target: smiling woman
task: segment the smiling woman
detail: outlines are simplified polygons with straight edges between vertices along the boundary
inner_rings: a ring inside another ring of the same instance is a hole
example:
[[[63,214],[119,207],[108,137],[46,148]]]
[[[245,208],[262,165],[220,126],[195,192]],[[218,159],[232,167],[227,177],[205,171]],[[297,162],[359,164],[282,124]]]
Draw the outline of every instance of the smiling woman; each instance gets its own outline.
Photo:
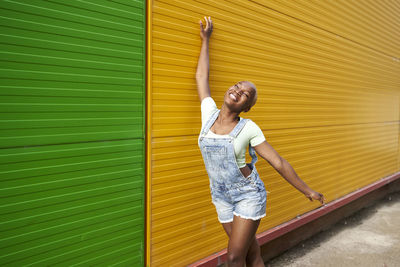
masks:
[[[255,166],[257,159],[255,151],[268,162],[291,184],[311,200],[315,199],[324,204],[323,195],[310,189],[297,175],[289,163],[280,156],[267,142],[260,128],[250,120],[239,117],[241,112],[248,112],[257,101],[257,89],[253,83],[246,81],[239,82],[229,88],[224,95],[224,103],[219,111],[211,95],[209,84],[209,42],[213,29],[213,24],[211,18],[204,17],[206,24],[206,28],[200,20],[200,35],[203,40],[196,73],[197,89],[201,103],[202,119],[202,128],[198,141],[209,178],[212,202],[215,206],[218,215],[218,219],[229,237],[228,246],[228,266],[237,266],[264,266],[260,253],[260,248],[255,236],[261,218],[266,216],[266,204],[267,192]],[[245,164],[245,154],[248,145],[252,163]]]

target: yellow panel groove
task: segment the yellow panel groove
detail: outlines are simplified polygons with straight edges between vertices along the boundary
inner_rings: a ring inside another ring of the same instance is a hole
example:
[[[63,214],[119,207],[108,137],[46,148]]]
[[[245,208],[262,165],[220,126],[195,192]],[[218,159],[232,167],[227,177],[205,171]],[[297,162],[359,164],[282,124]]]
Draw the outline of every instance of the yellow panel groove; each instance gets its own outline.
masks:
[[[251,80],[257,85],[259,95],[257,105],[248,113],[241,116],[254,120],[262,129],[267,140],[294,168],[300,177],[314,189],[323,193],[329,202],[399,170],[400,62],[399,5],[395,1],[379,4],[373,1],[295,1],[225,0],[213,1],[153,0],[152,4],[151,33],[151,131],[149,143],[151,147],[151,235],[150,262],[152,266],[184,266],[226,248],[227,238],[217,219],[210,197],[208,179],[197,143],[197,138],[201,127],[200,110],[196,89],[195,74],[200,45],[198,20],[206,15],[211,16],[215,24],[210,43],[210,84],[212,95],[220,108],[226,88],[239,80]],[[267,217],[262,220],[258,232],[262,232],[318,207],[318,203],[309,201],[282,178],[267,162],[260,160],[257,167],[268,191]]]

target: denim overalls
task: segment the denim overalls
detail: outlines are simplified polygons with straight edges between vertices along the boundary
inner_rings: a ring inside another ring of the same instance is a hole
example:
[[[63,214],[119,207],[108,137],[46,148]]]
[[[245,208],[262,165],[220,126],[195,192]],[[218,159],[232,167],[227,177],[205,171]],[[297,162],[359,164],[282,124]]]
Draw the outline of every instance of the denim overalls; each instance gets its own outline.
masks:
[[[248,165],[252,171],[248,177],[244,177],[237,164],[233,142],[236,137],[247,123],[248,119],[243,119],[236,125],[227,138],[209,138],[205,137],[219,115],[220,110],[217,110],[206,123],[199,136],[199,145],[210,181],[210,186],[212,201],[216,208],[218,214],[218,218],[221,223],[232,222],[234,215],[247,219],[257,220],[265,216],[267,194],[263,183],[259,176],[255,166],[257,159],[254,148],[249,145],[249,153],[252,158],[252,162]]]

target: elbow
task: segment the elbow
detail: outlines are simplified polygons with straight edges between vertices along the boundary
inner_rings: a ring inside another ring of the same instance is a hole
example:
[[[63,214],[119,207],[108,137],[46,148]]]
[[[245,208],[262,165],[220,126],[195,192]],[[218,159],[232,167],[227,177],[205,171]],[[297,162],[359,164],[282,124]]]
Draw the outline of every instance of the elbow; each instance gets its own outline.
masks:
[[[206,79],[207,81],[209,74],[209,70],[205,68],[199,67],[198,67],[196,71],[196,80],[204,80]]]
[[[196,81],[202,80],[201,79],[202,75],[200,74],[202,73],[196,72]]]
[[[200,72],[196,72],[196,80],[197,82],[201,81],[208,80],[208,75],[206,73]]]
[[[275,169],[279,172],[281,172],[284,167],[284,165],[286,161],[284,158],[280,157],[275,161],[275,163],[273,165]]]

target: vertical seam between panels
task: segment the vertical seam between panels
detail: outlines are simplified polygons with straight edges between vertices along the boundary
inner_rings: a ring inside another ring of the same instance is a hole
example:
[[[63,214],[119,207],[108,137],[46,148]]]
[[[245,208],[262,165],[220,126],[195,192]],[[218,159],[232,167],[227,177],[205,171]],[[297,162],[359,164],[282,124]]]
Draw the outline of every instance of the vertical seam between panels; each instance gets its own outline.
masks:
[[[147,16],[145,20],[146,24],[145,26],[146,30],[145,31],[146,35],[145,64],[146,68],[145,89],[146,106],[145,111],[145,139],[146,137],[145,146],[145,189],[146,193],[145,202],[146,215],[145,226],[146,231],[145,238],[145,265],[150,267],[150,255],[151,233],[151,119],[150,121],[151,111],[152,86],[151,81],[151,10],[151,0],[146,0],[146,14]]]

